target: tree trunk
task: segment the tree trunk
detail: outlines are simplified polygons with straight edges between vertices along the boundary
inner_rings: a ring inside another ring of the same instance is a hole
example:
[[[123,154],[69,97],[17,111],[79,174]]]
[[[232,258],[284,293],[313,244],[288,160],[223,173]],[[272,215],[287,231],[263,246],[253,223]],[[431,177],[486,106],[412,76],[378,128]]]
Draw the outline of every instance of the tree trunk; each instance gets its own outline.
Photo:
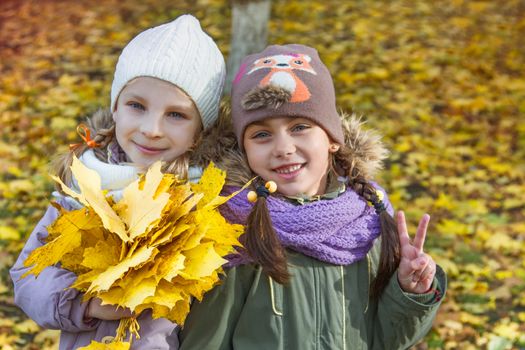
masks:
[[[271,0],[232,0],[232,25],[231,34],[230,51],[227,63],[227,74],[224,92],[225,96],[229,94],[231,89],[231,84],[239,67],[241,61],[246,55],[263,50],[266,46],[267,42],[268,28],[268,22],[270,14]]]

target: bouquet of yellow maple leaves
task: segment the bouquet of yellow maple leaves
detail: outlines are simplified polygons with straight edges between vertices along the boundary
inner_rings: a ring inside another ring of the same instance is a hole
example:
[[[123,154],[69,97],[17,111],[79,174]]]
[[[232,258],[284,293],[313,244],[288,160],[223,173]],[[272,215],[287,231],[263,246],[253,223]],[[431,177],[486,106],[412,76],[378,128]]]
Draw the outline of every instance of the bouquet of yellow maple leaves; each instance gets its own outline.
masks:
[[[48,227],[48,243],[34,250],[23,264],[28,267],[33,266],[23,277],[29,274],[37,276],[46,267],[58,264],[78,275],[72,287],[84,292],[84,301],[97,296],[103,303],[128,308],[137,315],[145,309],[152,309],[153,318],[163,317],[182,325],[189,310],[191,297],[202,299],[203,294],[218,283],[221,267],[226,261],[223,257],[233,251],[243,230],[241,225],[229,224],[216,208],[238,192],[226,197],[219,195],[225,181],[225,173],[211,164],[204,171],[199,183],[193,184],[179,181],[173,174],[162,174],[160,162],[153,164],[145,175],[125,188],[122,199],[116,202],[101,189],[101,182],[98,173],[86,167],[76,157],[71,167],[81,193],[69,189],[57,176],[52,178],[61,185],[64,192],[85,206],[81,209],[68,211],[53,202],[60,214],[54,223]],[[138,337],[138,323],[133,317],[121,320],[114,343],[104,345],[94,342],[82,349],[129,349],[133,335]],[[124,341],[128,332],[129,342]]]

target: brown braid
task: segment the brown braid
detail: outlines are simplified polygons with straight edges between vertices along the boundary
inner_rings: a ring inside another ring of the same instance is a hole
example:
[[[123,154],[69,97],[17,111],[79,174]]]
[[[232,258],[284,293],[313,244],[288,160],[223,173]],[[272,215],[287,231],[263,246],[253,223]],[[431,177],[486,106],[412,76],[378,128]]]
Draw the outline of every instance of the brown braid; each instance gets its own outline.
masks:
[[[107,161],[107,155],[108,153],[107,148],[115,138],[115,123],[108,128],[105,128],[98,130],[93,140],[100,145],[99,147],[94,149],[94,152],[97,158],[102,161]]]
[[[68,186],[72,184],[72,175],[70,167],[73,161],[73,156],[80,157],[85,151],[89,149],[88,145],[84,143],[80,143],[67,152],[56,157],[51,164],[51,172],[55,174]],[[93,139],[100,147],[94,148],[94,152],[97,158],[103,161],[107,161],[107,148],[115,137],[115,126],[113,121],[110,126],[106,128],[98,129]],[[92,120],[88,119],[88,126],[91,132],[94,132],[94,128]],[[63,194],[60,185],[56,184],[56,190]]]
[[[283,284],[287,283],[290,279],[290,275],[288,271],[286,251],[282,245],[276,233],[268,210],[266,197],[258,196],[257,200],[247,219],[247,225],[245,231],[245,240],[244,245],[248,253],[253,260],[262,267],[263,271],[278,283]]]
[[[377,274],[371,285],[371,296],[374,300],[379,298],[398,267],[400,262],[400,243],[396,224],[394,220],[386,210],[381,210],[379,214],[381,229],[381,248],[380,259]],[[354,159],[349,149],[343,146],[334,156],[335,167],[349,178],[349,185],[353,190],[367,201],[376,206],[380,201],[376,194],[376,190],[356,169]]]

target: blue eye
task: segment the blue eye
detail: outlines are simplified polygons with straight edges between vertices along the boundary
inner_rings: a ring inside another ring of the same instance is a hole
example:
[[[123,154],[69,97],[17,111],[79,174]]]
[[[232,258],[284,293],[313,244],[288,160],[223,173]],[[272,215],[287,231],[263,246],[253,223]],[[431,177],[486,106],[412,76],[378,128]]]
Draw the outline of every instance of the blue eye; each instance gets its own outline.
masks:
[[[299,124],[295,125],[290,129],[294,132],[299,132],[310,128],[310,126],[306,124]]]
[[[259,139],[269,137],[271,136],[270,133],[269,133],[265,131],[259,131],[252,135],[251,139]]]
[[[129,102],[127,105],[134,109],[143,110],[145,110],[145,107],[141,104],[137,102]]]
[[[180,114],[182,113],[174,112],[169,112],[168,111],[167,116],[171,118],[181,119],[185,119],[184,115]]]

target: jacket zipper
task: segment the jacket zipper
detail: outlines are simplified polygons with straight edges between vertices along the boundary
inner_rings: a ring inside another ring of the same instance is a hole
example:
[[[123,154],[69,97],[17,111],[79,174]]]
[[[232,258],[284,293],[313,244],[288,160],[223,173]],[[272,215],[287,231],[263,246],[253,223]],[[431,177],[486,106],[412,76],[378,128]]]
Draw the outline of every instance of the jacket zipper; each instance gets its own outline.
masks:
[[[343,334],[342,342],[343,346],[342,350],[346,350],[346,318],[345,295],[344,270],[342,265],[340,265],[341,278],[342,290],[342,302],[343,330],[342,334]]]

